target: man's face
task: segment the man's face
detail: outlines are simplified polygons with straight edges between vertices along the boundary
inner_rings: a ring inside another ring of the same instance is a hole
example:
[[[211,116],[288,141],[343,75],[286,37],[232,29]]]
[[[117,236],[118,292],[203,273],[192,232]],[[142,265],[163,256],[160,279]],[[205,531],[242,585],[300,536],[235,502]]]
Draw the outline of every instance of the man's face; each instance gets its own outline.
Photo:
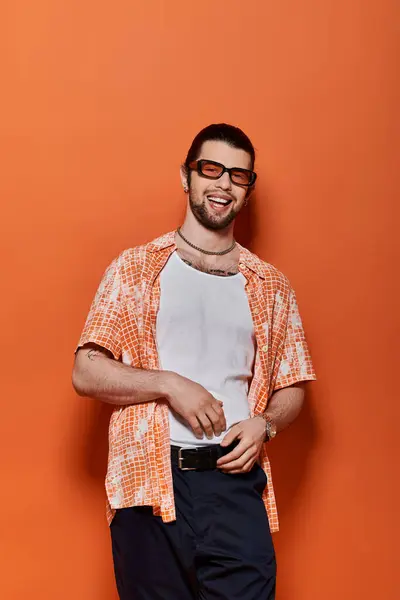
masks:
[[[219,179],[209,179],[192,170],[189,192],[189,202],[192,213],[201,224],[208,229],[217,230],[222,230],[232,223],[240,211],[244,204],[248,188],[231,182],[229,173],[225,172]],[[246,169],[252,169],[251,158],[246,151],[232,147],[222,141],[208,141],[203,144],[198,159],[207,159],[220,163],[229,168],[234,167]]]

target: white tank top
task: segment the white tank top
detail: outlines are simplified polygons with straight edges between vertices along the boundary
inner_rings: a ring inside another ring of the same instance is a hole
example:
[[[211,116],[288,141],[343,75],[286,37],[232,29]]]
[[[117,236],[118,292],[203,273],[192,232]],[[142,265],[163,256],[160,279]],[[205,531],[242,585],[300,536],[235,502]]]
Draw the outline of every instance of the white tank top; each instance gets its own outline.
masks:
[[[161,368],[184,376],[202,385],[217,399],[222,400],[228,429],[234,424],[249,417],[248,392],[252,376],[255,353],[255,339],[252,319],[245,289],[245,278],[241,273],[228,277],[221,277],[201,272],[189,266],[174,251],[160,275],[161,293],[160,306],[157,318],[156,335]],[[171,444],[184,447],[206,445],[221,442],[226,432],[210,440],[204,435],[202,440],[197,440],[190,427],[170,409],[170,436]]]

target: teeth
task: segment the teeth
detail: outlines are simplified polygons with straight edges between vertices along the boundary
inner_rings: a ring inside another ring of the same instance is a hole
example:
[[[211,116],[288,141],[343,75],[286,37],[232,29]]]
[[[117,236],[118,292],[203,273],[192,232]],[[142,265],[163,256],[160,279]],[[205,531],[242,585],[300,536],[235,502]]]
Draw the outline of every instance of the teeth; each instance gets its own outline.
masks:
[[[211,197],[208,197],[209,200],[220,204],[226,205],[231,201],[229,200],[223,200],[223,199],[210,196]]]

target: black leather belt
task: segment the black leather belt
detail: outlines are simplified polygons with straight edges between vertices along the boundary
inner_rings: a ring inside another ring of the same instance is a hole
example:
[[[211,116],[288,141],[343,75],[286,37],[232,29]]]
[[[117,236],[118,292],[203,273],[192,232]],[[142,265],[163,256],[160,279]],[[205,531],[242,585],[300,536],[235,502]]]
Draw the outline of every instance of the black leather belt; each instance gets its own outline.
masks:
[[[229,446],[223,447],[218,444],[193,448],[182,448],[175,446],[171,446],[171,458],[172,464],[176,466],[181,470],[207,470],[216,469],[218,459],[232,451],[236,446],[238,442],[237,441]]]

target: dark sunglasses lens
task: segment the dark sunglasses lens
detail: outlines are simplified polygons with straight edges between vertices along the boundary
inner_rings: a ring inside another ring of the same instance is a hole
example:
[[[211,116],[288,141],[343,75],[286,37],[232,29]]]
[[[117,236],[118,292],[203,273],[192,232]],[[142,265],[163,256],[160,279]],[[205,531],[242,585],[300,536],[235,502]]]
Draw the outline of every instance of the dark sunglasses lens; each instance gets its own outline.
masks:
[[[249,185],[251,181],[252,177],[252,172],[250,171],[236,169],[238,170],[232,170],[231,173],[232,181],[237,184],[240,185]]]
[[[207,177],[214,178],[218,178],[221,176],[223,169],[222,167],[212,163],[207,162],[203,162],[199,164],[201,168],[201,173]]]

